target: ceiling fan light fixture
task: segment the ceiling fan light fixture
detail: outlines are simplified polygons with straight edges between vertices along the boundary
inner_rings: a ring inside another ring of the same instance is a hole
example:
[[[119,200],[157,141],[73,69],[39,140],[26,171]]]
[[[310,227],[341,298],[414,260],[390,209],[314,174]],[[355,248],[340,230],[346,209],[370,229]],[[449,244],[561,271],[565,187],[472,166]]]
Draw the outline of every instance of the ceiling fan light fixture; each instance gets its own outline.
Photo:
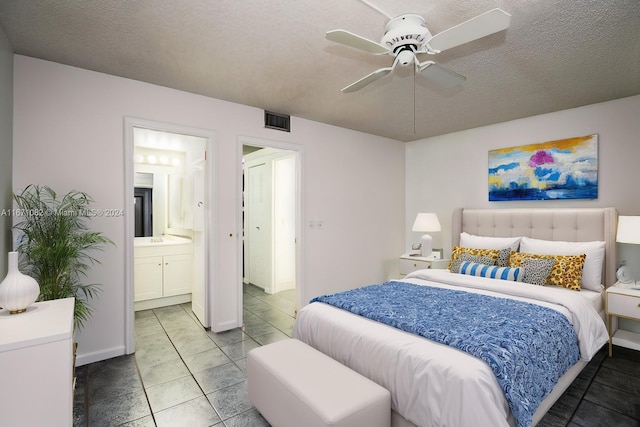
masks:
[[[399,64],[403,66],[405,66],[409,65],[413,63],[415,58],[415,54],[409,49],[405,49],[398,53],[397,58]]]
[[[365,38],[345,30],[336,30],[328,31],[325,36],[328,40],[378,55],[391,55],[395,57],[392,66],[379,69],[342,89],[342,92],[353,92],[392,72],[398,64],[405,66],[415,63],[415,71],[419,72],[436,83],[446,88],[451,88],[460,84],[465,81],[465,77],[432,61],[420,62],[415,54],[436,54],[440,52],[478,39],[497,32],[505,30],[509,27],[511,15],[500,9],[496,8],[432,36],[423,17],[417,14],[404,14],[393,18],[386,24],[384,34],[380,43]],[[363,0],[369,6],[379,10],[368,2]]]

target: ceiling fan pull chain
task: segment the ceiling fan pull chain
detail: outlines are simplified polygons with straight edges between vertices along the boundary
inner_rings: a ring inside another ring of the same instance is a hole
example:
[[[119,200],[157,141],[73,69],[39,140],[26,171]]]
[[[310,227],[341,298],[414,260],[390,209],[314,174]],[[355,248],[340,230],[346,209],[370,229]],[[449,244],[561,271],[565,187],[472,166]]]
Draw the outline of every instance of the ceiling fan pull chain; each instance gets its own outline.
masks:
[[[416,63],[416,65],[413,69],[413,133],[415,136],[416,132],[416,69],[418,66]]]

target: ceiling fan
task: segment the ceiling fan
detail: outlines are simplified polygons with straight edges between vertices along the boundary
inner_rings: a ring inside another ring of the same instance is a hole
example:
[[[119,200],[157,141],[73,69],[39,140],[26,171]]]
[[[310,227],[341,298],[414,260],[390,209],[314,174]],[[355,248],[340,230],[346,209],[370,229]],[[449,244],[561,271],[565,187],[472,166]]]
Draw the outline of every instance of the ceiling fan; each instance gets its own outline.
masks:
[[[360,0],[364,3],[378,11],[390,19],[385,28],[384,34],[380,43],[368,39],[342,29],[328,31],[325,36],[328,40],[339,43],[377,55],[394,55],[394,61],[390,67],[381,68],[342,89],[344,93],[357,91],[376,80],[389,74],[399,65],[404,66],[415,64],[415,70],[439,85],[449,88],[460,84],[465,81],[465,77],[430,60],[420,61],[417,55],[422,54],[434,55],[441,52],[501,31],[509,27],[511,15],[498,8],[493,9],[434,35],[430,33],[423,17],[417,14],[405,14],[395,17],[389,15],[365,0]]]

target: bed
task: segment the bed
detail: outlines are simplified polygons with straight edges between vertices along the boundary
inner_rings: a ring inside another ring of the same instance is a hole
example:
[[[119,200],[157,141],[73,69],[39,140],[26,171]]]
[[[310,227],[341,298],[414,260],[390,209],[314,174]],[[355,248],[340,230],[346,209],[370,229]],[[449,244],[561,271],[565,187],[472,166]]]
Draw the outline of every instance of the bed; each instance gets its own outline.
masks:
[[[574,358],[555,356],[567,366],[557,369],[559,378],[551,378],[553,390],[540,392],[542,401],[518,402],[511,385],[505,385],[505,375],[496,370],[494,359],[469,354],[463,346],[447,345],[458,342],[457,338],[446,337],[439,341],[441,332],[428,339],[403,329],[403,322],[390,325],[378,322],[383,315],[370,308],[354,313],[344,307],[358,306],[352,302],[332,305],[333,295],[321,297],[300,310],[294,328],[294,337],[308,344],[388,389],[392,396],[392,426],[473,425],[510,426],[535,425],[576,377],[592,357],[608,340],[604,319],[604,289],[615,282],[615,238],[617,214],[614,208],[588,209],[456,209],[452,218],[452,245],[454,251],[466,247],[460,244],[477,247],[505,244],[501,239],[518,238],[518,250],[509,249],[509,257],[542,258],[595,243],[603,253],[595,271],[593,263],[600,254],[591,251],[587,257],[573,253],[555,258],[555,266],[564,258],[582,257],[582,289],[578,292],[558,286],[540,286],[460,273],[461,265],[473,267],[477,258],[456,265],[457,273],[446,270],[420,270],[400,280],[371,287],[389,304],[400,303],[394,292],[402,287],[410,287],[428,296],[411,298],[421,301],[443,298],[429,307],[412,307],[420,319],[436,317],[422,314],[421,309],[443,312],[448,315],[462,303],[448,299],[450,294],[463,298],[480,298],[507,304],[519,313],[525,308],[546,313],[543,317],[558,316],[553,324],[568,323],[577,349],[566,350]],[[358,290],[347,291],[352,298],[372,299]],[[517,255],[522,246],[530,255]],[[444,310],[438,305],[440,301],[449,301]],[[588,276],[596,285],[586,286]],[[458,313],[477,310],[460,308]],[[513,364],[507,356],[503,365]],[[433,327],[421,326],[420,333]],[[537,352],[531,360],[542,359]],[[491,324],[481,319],[478,324]],[[510,274],[515,269],[506,267]],[[530,262],[527,266],[533,272]]]

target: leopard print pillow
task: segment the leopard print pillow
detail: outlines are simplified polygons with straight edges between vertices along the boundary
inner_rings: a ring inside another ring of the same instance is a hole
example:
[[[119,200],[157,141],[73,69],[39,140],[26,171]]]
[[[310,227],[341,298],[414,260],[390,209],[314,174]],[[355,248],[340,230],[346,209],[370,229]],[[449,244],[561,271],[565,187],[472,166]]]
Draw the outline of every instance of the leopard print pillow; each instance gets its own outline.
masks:
[[[451,263],[450,271],[454,273],[459,273],[461,266],[463,262],[471,262],[480,264],[491,265],[495,265],[495,260],[488,256],[475,256],[468,253],[462,253],[455,259]]]
[[[496,249],[489,249],[467,248],[458,246],[454,246],[452,250],[451,260],[448,267],[451,272],[458,273],[460,265],[463,261],[468,261],[491,265],[496,265],[500,251]],[[462,260],[458,260],[462,254],[466,254],[476,258],[472,259],[467,256]]]
[[[500,267],[509,267],[510,248],[506,248],[504,249],[499,250],[496,262],[496,265]]]
[[[543,260],[541,259],[553,260],[553,263],[548,262],[552,267],[546,278],[546,284],[559,286],[574,290],[581,291],[582,271],[587,254],[575,255],[547,255],[529,254],[511,251],[509,262],[510,267],[517,267],[521,266],[525,268],[525,273],[523,281],[527,282],[527,267],[524,263],[524,260],[531,259]],[[543,274],[546,268],[543,262],[534,263],[528,262],[531,268],[536,268],[536,283],[539,279],[539,276]],[[533,272],[528,274],[534,274]]]
[[[549,282],[555,285],[578,291],[581,291],[582,273],[587,254],[582,254],[580,255],[556,255],[556,264],[552,270],[549,278]]]
[[[522,282],[540,286],[547,284],[550,274],[556,262],[554,258],[550,257],[551,258],[526,258],[522,260],[521,266],[524,270]]]

